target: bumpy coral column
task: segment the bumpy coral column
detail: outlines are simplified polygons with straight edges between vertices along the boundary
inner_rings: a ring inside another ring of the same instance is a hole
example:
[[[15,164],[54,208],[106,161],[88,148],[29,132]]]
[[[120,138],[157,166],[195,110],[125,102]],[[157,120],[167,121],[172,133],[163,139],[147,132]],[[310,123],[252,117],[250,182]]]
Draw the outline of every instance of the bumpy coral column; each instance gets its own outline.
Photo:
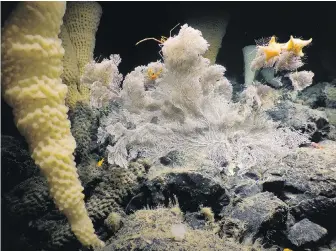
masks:
[[[64,22],[61,31],[60,37],[62,40],[62,44],[65,51],[65,55],[63,64],[64,68],[63,79],[68,88],[66,103],[69,108],[73,110],[78,102],[89,103],[90,99],[90,90],[88,86],[80,84],[80,78],[84,71],[85,66],[93,60],[93,55],[95,44],[95,38],[102,12],[101,6],[95,2],[86,2],[68,2],[66,12],[64,16]]]
[[[51,193],[57,206],[67,217],[76,236],[83,245],[90,246],[98,246],[103,244],[94,233],[93,225],[87,213],[84,202],[83,188],[78,178],[73,155],[76,143],[70,131],[70,122],[67,116],[68,109],[65,105],[65,99],[67,91],[67,86],[63,84],[60,77],[62,73],[62,61],[64,50],[58,37],[65,9],[65,2],[21,2],[17,7],[5,25],[2,35],[1,48],[2,81],[3,95],[7,103],[13,108],[14,118],[19,131],[24,135],[29,144],[33,159],[47,178]]]
[[[93,54],[95,46],[95,37],[98,27],[102,13],[102,7],[96,2],[85,1],[81,2],[68,2],[67,11],[66,15],[64,17],[64,24],[68,30],[70,39],[73,44],[77,56],[78,62],[79,72],[81,76],[84,72],[85,65],[93,60]]]

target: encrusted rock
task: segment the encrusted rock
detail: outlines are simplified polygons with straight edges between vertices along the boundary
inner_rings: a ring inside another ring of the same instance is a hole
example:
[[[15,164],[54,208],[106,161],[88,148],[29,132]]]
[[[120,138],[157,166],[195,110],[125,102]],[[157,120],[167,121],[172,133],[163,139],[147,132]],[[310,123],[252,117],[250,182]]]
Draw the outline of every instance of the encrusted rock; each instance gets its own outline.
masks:
[[[9,214],[16,219],[20,219],[24,221],[28,221],[34,219],[43,215],[49,211],[55,209],[55,207],[48,190],[48,186],[45,178],[41,176],[35,176],[37,177],[32,177],[21,183],[8,193],[4,198],[5,206]]]
[[[35,164],[29,153],[27,144],[25,141],[19,140],[11,136],[7,135],[1,135],[1,171],[2,179],[1,183],[2,193],[4,193],[12,189],[21,182],[22,182],[29,178],[34,176],[39,175],[40,170]]]
[[[193,212],[198,211],[200,205],[211,207],[215,213],[219,213],[222,208],[230,202],[225,187],[219,180],[207,175],[203,174],[200,172],[189,171],[182,168],[171,168],[170,171],[155,177],[147,181],[144,190],[146,190],[147,201],[154,205],[166,204],[170,199],[174,199],[176,195],[180,206],[183,211],[189,211]]]
[[[220,237],[212,231],[196,229],[192,229],[183,219],[183,214],[178,212],[175,208],[158,208],[154,210],[139,210],[126,218],[125,225],[105,244],[107,244],[103,251],[121,251],[136,250],[141,251],[150,250],[155,251],[168,250],[172,251],[189,250],[200,251],[209,250],[228,251],[226,250],[239,251],[249,251],[253,248],[236,243]]]
[[[76,141],[76,146],[75,155],[77,164],[88,159],[89,157],[88,155],[95,145],[96,140],[96,136],[98,128],[98,120],[97,116],[94,111],[89,105],[84,103],[78,102],[73,110],[69,113],[69,117],[71,122],[71,132],[74,137]]]
[[[297,219],[301,219],[306,217],[321,225],[331,231],[336,231],[336,221],[335,217],[336,207],[336,198],[329,198],[322,196],[317,196],[319,197],[308,199],[304,199],[300,201],[294,206],[291,207],[291,212]]]
[[[288,101],[284,101],[272,109],[268,110],[268,114],[270,115],[273,120],[278,121],[284,126],[288,126],[296,130],[309,134],[312,140],[313,141],[318,142],[327,137],[330,130],[329,123],[325,112],[312,109],[307,106],[302,105],[298,104]]]
[[[326,106],[325,98],[325,91],[324,93],[325,88],[330,84],[326,82],[322,82],[308,87],[298,94],[297,101],[298,102],[302,103],[303,105],[307,105],[311,107],[311,108],[324,107]]]
[[[310,245],[313,245],[322,240],[327,234],[327,230],[319,225],[312,222],[305,218],[291,227],[288,233],[288,238],[295,246],[300,247],[306,247]]]
[[[286,227],[287,214],[288,210],[286,204],[279,199],[271,193],[267,192],[263,192],[251,197],[245,198],[241,200],[234,204],[232,203],[227,207],[223,210],[222,214],[225,220],[226,217],[240,221],[237,225],[244,226],[244,229],[236,230],[236,232],[243,231],[242,237],[245,243],[253,243],[258,237],[263,236],[275,234],[278,231],[283,231]],[[224,220],[224,226],[226,223]]]

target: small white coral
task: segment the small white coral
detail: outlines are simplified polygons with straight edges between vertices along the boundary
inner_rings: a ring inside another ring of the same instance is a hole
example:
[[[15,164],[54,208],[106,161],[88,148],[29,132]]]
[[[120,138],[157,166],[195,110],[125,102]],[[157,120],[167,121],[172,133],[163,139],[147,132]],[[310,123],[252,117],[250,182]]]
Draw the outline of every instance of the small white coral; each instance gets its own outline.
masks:
[[[311,85],[313,80],[314,74],[313,72],[309,71],[299,71],[301,72],[296,72],[288,74],[291,81],[295,91],[300,91]]]
[[[194,66],[198,65],[200,58],[207,50],[209,46],[206,40],[202,37],[202,33],[198,30],[191,28],[186,24],[181,27],[181,30],[177,36],[171,37],[164,42],[162,50],[165,64],[168,69],[173,69],[181,71],[186,71]]]
[[[144,83],[146,80],[145,66],[140,66],[136,68],[135,69],[135,70],[128,74],[127,74],[123,83],[123,88],[121,92],[121,96],[124,102],[125,107],[131,111],[134,112],[139,112],[144,108],[146,107],[148,103],[147,99],[149,94],[145,92],[145,88]]]
[[[303,66],[304,64],[302,61],[301,57],[300,57],[296,55],[291,51],[286,51],[282,53],[281,53],[277,60],[275,64],[275,68],[276,72],[285,70],[292,71],[297,69]]]
[[[120,87],[123,77],[119,72],[118,67],[121,61],[120,55],[111,55],[109,59],[105,59],[100,63],[93,61],[86,65],[84,73],[81,78],[81,85],[90,88],[90,104],[94,107],[99,108],[106,104],[114,97],[118,97],[120,94]]]
[[[110,55],[110,59],[104,59],[100,63],[93,61],[85,66],[85,71],[81,78],[81,83],[89,85],[96,81],[100,82],[104,85],[117,90],[119,89],[122,78],[122,74],[119,73],[118,67],[121,62],[120,56],[116,54],[112,54],[114,55]]]
[[[100,82],[97,81],[93,83],[90,88],[90,105],[93,107],[99,108],[104,106],[106,104],[115,96],[113,92],[109,91],[111,90],[109,89]]]
[[[126,167],[129,161],[140,156],[148,158],[155,163],[159,163],[160,157],[165,156],[172,151],[177,151],[186,156],[189,164],[199,164],[199,160],[206,162],[212,167],[231,172],[237,168],[244,172],[256,165],[266,166],[279,161],[285,155],[304,141],[306,137],[295,132],[289,132],[277,128],[277,124],[271,121],[260,109],[253,109],[255,106],[259,108],[262,102],[261,96],[267,96],[268,90],[252,86],[246,90],[244,99],[240,102],[235,103],[231,102],[232,88],[230,83],[224,76],[225,68],[219,65],[210,65],[210,61],[202,56],[208,46],[199,31],[184,25],[177,36],[170,38],[164,43],[162,48],[164,63],[157,62],[138,67],[126,76],[121,93],[121,109],[113,109],[109,115],[101,120],[100,138],[105,138],[107,133],[115,140],[108,148],[108,163]],[[149,69],[157,73],[162,67],[162,72],[154,79],[147,75]],[[292,138],[293,142],[288,142],[287,138]]]
[[[223,80],[224,78],[224,74],[226,70],[225,67],[215,64],[217,65],[212,65],[206,68],[200,78],[200,83],[202,87],[204,96],[205,95],[209,95],[208,94],[215,90],[215,88],[219,85],[224,84]],[[231,98],[230,96],[229,99]]]

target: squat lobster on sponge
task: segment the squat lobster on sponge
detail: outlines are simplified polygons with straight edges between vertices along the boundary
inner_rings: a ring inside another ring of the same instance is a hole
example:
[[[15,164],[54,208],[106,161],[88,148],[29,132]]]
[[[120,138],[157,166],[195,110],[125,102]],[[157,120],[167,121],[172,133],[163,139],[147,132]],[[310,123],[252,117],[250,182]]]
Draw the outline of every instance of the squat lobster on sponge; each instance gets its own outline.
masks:
[[[168,38],[164,36],[161,36],[161,39],[159,40],[155,38],[146,38],[141,40],[136,43],[136,45],[137,45],[142,42],[149,40],[154,40],[160,43],[161,44],[163,44]]]
[[[156,80],[158,78],[162,71],[162,68],[156,72],[153,71],[152,68],[148,68],[148,71],[147,71],[149,79],[154,80]]]
[[[163,37],[162,35],[160,40],[152,37],[150,38],[146,38],[139,41],[134,45],[137,45],[142,42],[149,40],[154,40],[161,44],[163,44],[168,38],[164,36]],[[179,25],[181,24],[179,23],[173,27],[170,31],[170,36],[168,37],[171,37],[171,32]]]

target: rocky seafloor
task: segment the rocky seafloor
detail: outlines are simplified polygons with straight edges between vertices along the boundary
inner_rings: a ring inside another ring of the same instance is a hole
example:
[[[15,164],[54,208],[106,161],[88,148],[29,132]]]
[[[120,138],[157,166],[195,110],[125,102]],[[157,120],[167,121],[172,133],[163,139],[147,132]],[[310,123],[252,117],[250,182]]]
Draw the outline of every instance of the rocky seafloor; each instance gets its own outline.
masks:
[[[281,250],[288,248],[296,251],[303,250],[315,250],[319,251],[336,250],[336,86],[331,83],[320,83],[304,90],[295,101],[282,101],[268,112],[271,118],[297,130],[308,132],[314,142],[318,143],[318,148],[307,144],[285,157],[282,162],[272,166],[256,166],[242,175],[235,174],[230,176],[217,170],[210,171],[202,166],[190,166],[178,152],[172,152],[160,158],[160,165],[154,166],[141,158],[132,160],[127,169],[112,166],[105,161],[101,167],[96,166],[97,160],[104,156],[109,139],[98,145],[96,137],[103,111],[96,111],[84,105],[77,107],[70,115],[72,123],[72,132],[77,141],[76,158],[78,172],[84,188],[87,209],[100,238],[107,242],[104,251],[121,250]],[[48,192],[47,183],[30,157],[24,139],[8,135],[2,135],[2,225],[4,250],[59,250],[84,250],[71,231],[66,219],[56,208]]]

